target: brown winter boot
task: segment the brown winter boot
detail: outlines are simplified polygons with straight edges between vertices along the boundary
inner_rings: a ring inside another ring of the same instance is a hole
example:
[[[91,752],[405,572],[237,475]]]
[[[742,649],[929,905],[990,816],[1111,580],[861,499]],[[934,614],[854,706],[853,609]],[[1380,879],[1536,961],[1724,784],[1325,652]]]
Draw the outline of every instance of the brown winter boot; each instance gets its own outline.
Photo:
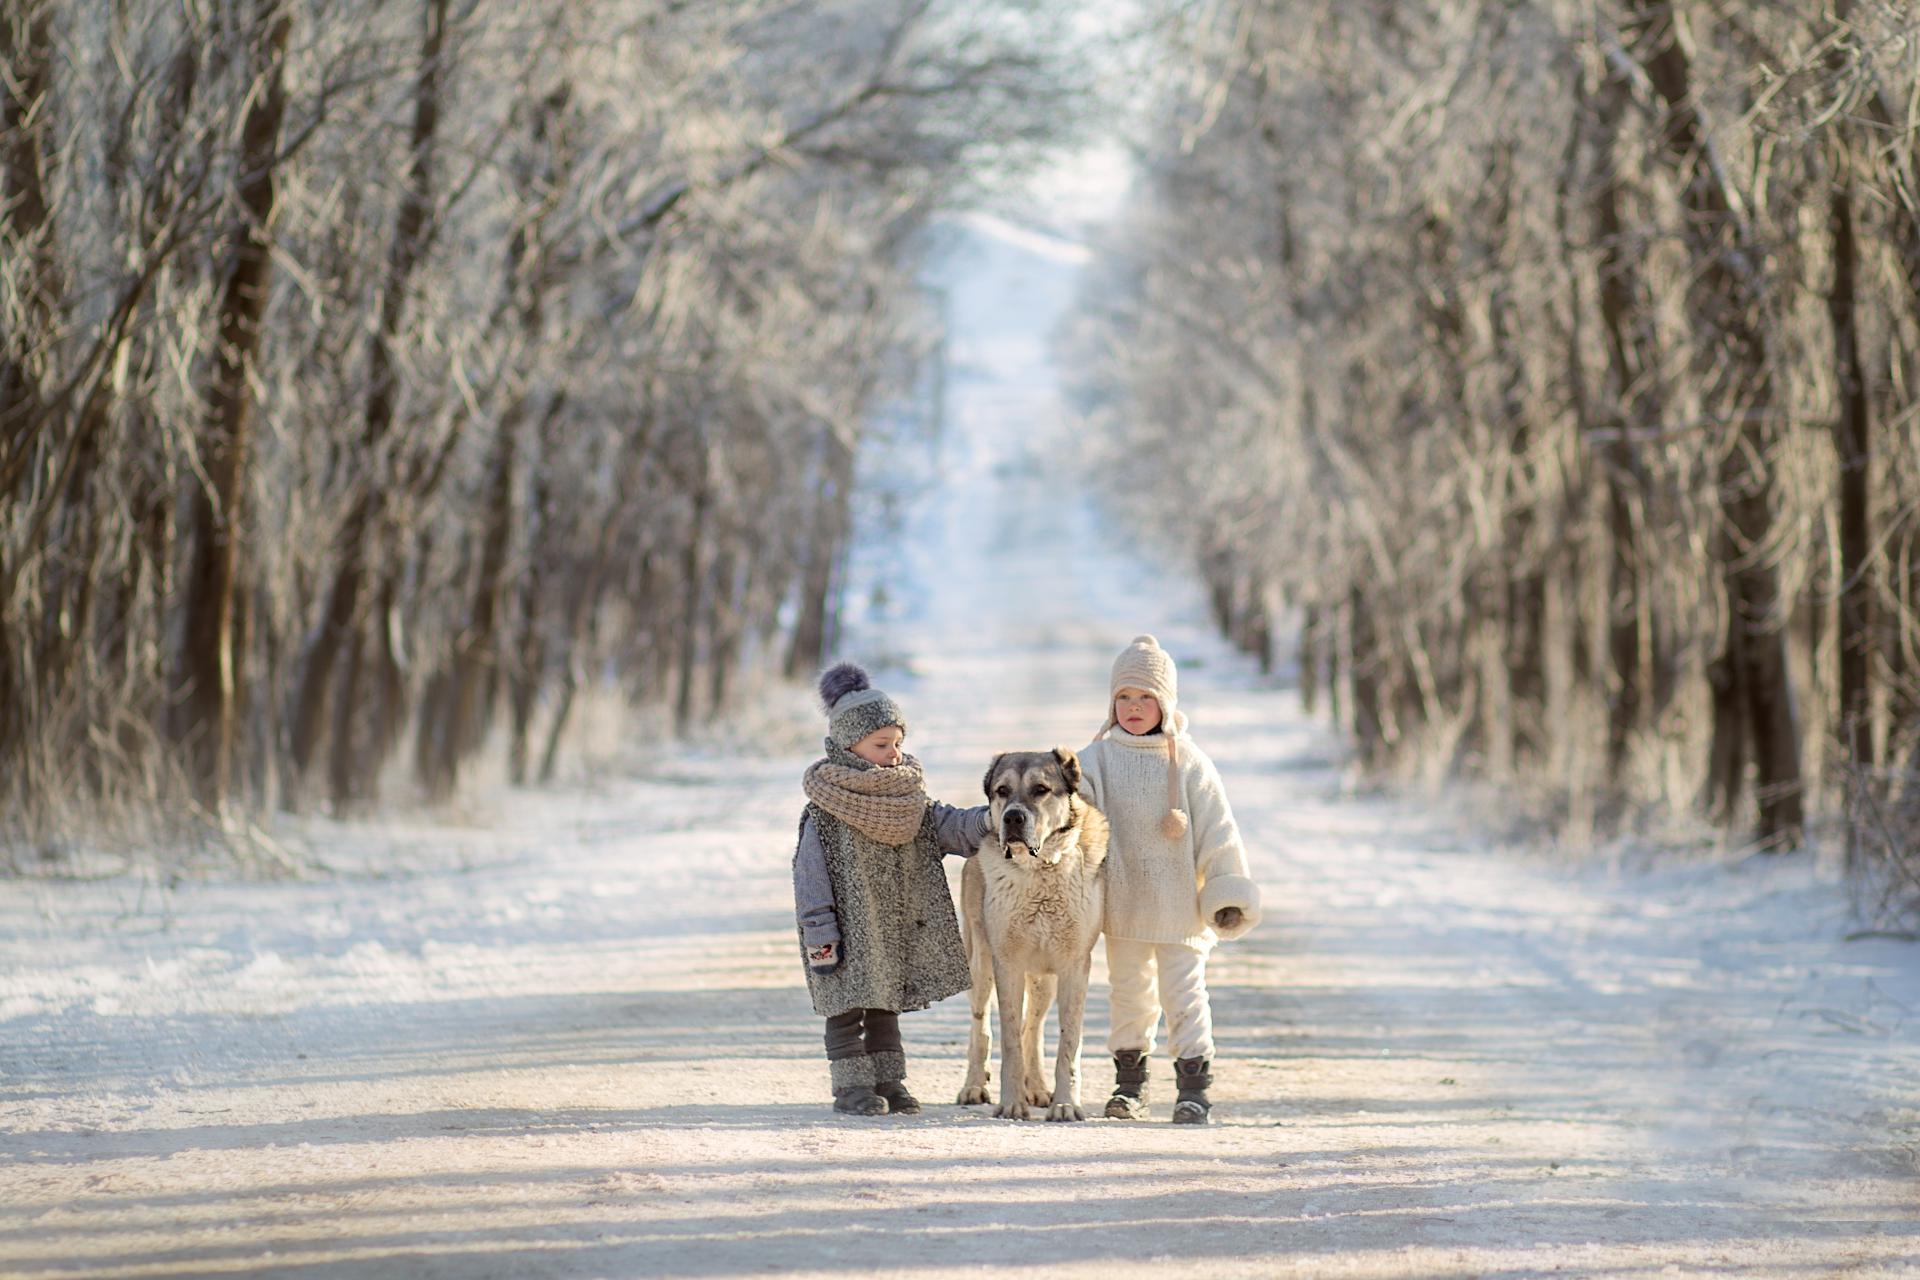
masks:
[[[1116,1081],[1114,1091],[1106,1105],[1105,1114],[1108,1118],[1123,1119],[1145,1119],[1149,1114],[1146,1100],[1147,1056],[1143,1050],[1117,1051],[1114,1055]]]

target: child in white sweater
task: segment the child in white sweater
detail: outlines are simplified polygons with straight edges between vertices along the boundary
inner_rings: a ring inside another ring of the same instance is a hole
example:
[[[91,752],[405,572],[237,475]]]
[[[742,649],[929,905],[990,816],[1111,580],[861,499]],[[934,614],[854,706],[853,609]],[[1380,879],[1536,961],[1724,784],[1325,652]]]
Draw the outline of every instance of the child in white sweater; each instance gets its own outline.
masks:
[[[1187,718],[1177,710],[1177,672],[1172,659],[1150,634],[1136,638],[1113,663],[1107,721],[1079,757],[1083,772],[1081,790],[1111,824],[1104,930],[1111,989],[1110,1051],[1115,1055],[1116,1085],[1105,1111],[1113,1119],[1145,1118],[1147,1065],[1162,1010],[1166,1014],[1178,1088],[1173,1123],[1207,1124],[1214,1044],[1204,967],[1214,942],[1241,937],[1259,921],[1259,892],[1249,874],[1242,840],[1215,766],[1187,734]]]

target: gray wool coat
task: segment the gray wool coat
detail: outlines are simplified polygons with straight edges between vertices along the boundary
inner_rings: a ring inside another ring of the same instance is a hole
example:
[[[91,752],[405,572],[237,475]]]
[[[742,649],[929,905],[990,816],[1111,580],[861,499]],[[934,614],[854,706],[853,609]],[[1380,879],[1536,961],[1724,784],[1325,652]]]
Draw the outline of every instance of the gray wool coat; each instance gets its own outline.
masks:
[[[821,975],[802,963],[816,1013],[829,1018],[859,1007],[908,1012],[969,988],[970,975],[941,858],[949,852],[972,857],[987,832],[987,806],[962,809],[931,801],[915,839],[898,846],[884,846],[809,802],[802,818],[794,870],[798,930],[803,950],[827,942],[840,943],[841,963],[836,971]]]

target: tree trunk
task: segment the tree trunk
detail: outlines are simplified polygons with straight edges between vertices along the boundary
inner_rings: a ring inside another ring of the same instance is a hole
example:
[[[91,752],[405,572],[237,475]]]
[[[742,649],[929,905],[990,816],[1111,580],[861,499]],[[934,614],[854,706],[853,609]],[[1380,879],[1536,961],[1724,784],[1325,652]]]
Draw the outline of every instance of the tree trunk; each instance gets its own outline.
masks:
[[[1640,20],[1634,37],[1648,78],[1666,108],[1660,144],[1668,163],[1685,177],[1686,237],[1695,267],[1688,289],[1688,314],[1700,345],[1699,366],[1707,378],[1707,406],[1730,420],[1732,438],[1725,443],[1717,480],[1723,519],[1733,533],[1722,568],[1729,604],[1729,670],[1739,685],[1733,693],[1745,710],[1758,777],[1758,845],[1768,849],[1795,848],[1802,840],[1803,804],[1798,732],[1786,652],[1785,621],[1773,556],[1774,448],[1778,429],[1773,367],[1764,337],[1765,295],[1759,276],[1761,258],[1746,228],[1694,93],[1691,60],[1677,36],[1675,10],[1652,0],[1630,0]]]
[[[365,790],[360,784],[364,771],[359,731],[360,711],[358,692],[363,666],[365,647],[364,632],[356,627],[347,634],[344,658],[339,674],[339,688],[334,699],[328,775],[331,801],[336,815],[346,813],[358,799],[364,798]]]
[[[51,230],[51,208],[47,193],[46,140],[52,117],[48,103],[53,67],[52,22],[55,6],[50,0],[11,0],[0,8],[0,130],[0,241],[9,256],[31,264],[21,285],[27,314],[16,319],[24,323],[21,334],[9,333],[0,348],[0,459],[15,456],[24,451],[40,397],[34,341],[51,331],[60,290],[56,260],[46,242]],[[0,482],[0,494],[12,486]]]
[[[374,500],[365,490],[354,501],[344,519],[337,545],[343,557],[330,581],[319,624],[309,638],[300,667],[289,723],[289,798],[297,803],[300,784],[318,749],[335,661],[343,645],[348,642],[359,622],[359,598],[365,575],[363,558],[368,526],[372,523]]]
[[[541,455],[528,464],[533,472],[527,519],[527,563],[518,587],[519,621],[508,683],[509,717],[508,777],[516,785],[523,785],[528,778],[530,732],[535,703],[546,672],[546,642],[541,620],[547,594],[545,579],[550,558],[558,554],[559,540],[553,533],[552,495],[549,474],[554,444],[551,431],[560,418],[550,413],[541,438]]]
[[[700,636],[703,630],[703,599],[705,579],[702,569],[710,497],[706,464],[703,453],[702,474],[693,498],[692,516],[682,565],[683,605],[679,623],[677,690],[674,721],[676,734],[684,737],[691,728],[695,706],[695,678],[698,665]]]
[[[1839,405],[1834,434],[1838,465],[1839,629],[1837,640],[1839,732],[1846,764],[1855,769],[1871,768],[1874,760],[1870,676],[1873,642],[1870,512],[1872,443],[1868,387],[1859,345],[1857,302],[1859,251],[1853,207],[1853,162],[1848,141],[1842,137],[1833,147],[1836,173],[1829,194],[1829,228],[1832,239],[1833,277],[1827,298],[1834,336]]]
[[[1262,575],[1255,574],[1250,592],[1249,616],[1247,621],[1245,647],[1256,659],[1262,676],[1271,676],[1276,662],[1276,640],[1274,632],[1274,591]]]
[[[1772,483],[1763,457],[1750,449],[1756,442],[1744,439],[1741,447],[1729,452],[1722,470],[1722,496],[1743,545],[1728,570],[1731,627],[1738,636],[1742,654],[1738,669],[1742,682],[1741,696],[1749,718],[1757,775],[1756,798],[1760,817],[1755,840],[1770,851],[1797,848],[1803,837],[1803,798],[1798,720],[1788,666],[1784,612],[1775,568],[1760,555],[1770,541],[1773,518]]]
[[[393,352],[404,315],[412,276],[425,251],[433,201],[432,168],[440,107],[442,58],[448,0],[424,0],[420,74],[416,91],[408,173],[389,256],[378,322],[370,344],[367,398],[360,447],[360,465],[373,470],[393,423],[398,397]],[[336,658],[359,624],[359,599],[366,574],[367,539],[383,511],[384,497],[379,480],[370,474],[351,503],[337,542],[340,560],[328,590],[322,620],[309,639],[295,695],[290,734],[291,778],[296,786],[317,749],[326,698]]]
[[[202,803],[211,809],[224,805],[231,779],[236,740],[236,700],[243,677],[243,650],[236,644],[235,619],[254,421],[250,378],[271,288],[273,227],[276,211],[276,173],[273,165],[286,107],[283,74],[292,19],[279,0],[259,0],[256,24],[262,42],[257,52],[263,87],[250,106],[242,128],[238,195],[243,217],[234,264],[223,289],[218,315],[218,339],[199,449],[206,482],[194,490],[187,516],[192,530],[178,674],[174,738],[187,746],[191,772]]]
[[[1484,580],[1469,632],[1479,697],[1475,713],[1481,749],[1481,773],[1497,783],[1512,779],[1514,767],[1514,724],[1507,646],[1512,624],[1507,613],[1508,598],[1504,582]]]
[[[1744,790],[1748,753],[1748,715],[1739,695],[1745,679],[1741,667],[1746,652],[1741,640],[1742,629],[1738,621],[1730,619],[1722,649],[1707,666],[1711,720],[1709,759],[1703,807],[1714,820],[1725,825],[1737,818],[1739,801]]]
[[[1352,655],[1352,611],[1348,603],[1338,602],[1328,607],[1331,628],[1327,637],[1328,703],[1328,716],[1330,723],[1356,742],[1358,737],[1353,710]]]
[[[460,764],[483,742],[491,703],[489,692],[499,677],[498,624],[513,526],[513,492],[518,459],[519,412],[510,412],[499,426],[488,467],[487,524],[481,538],[481,551],[466,625],[461,631],[454,660],[447,731],[438,742],[440,756],[425,779],[431,799],[444,800],[456,789]]]
[[[130,526],[123,552],[125,568],[115,585],[114,619],[103,660],[112,669],[120,715],[113,745],[130,770],[137,769],[154,742],[148,730],[166,727],[167,655],[164,619],[173,594],[174,550],[173,477],[177,464],[152,406],[136,397],[125,404],[121,438],[131,443],[124,471],[129,494],[125,512]],[[187,39],[180,42],[169,65],[167,96],[160,110],[163,141],[158,153],[173,158],[183,150],[205,55],[198,41]],[[138,189],[142,213],[137,232],[148,244],[161,237],[176,211],[182,193],[172,175],[143,172],[123,157],[107,165],[107,179],[121,200]],[[165,357],[161,306],[149,297],[134,322],[126,383],[139,388],[150,384]]]
[[[22,282],[26,315],[13,317],[0,339],[0,503],[12,502],[14,486],[26,473],[40,419],[42,353],[34,349],[53,328],[58,289],[55,261],[49,247],[51,212],[47,194],[45,139],[51,122],[48,101],[53,66],[52,25],[54,6],[49,0],[15,0],[0,9],[0,252],[33,264]],[[19,799],[35,790],[30,770],[21,767],[32,731],[29,682],[31,636],[26,619],[16,613],[11,587],[0,591],[0,764]],[[0,545],[0,584],[11,584],[19,567],[6,564],[4,545]]]
[[[1310,716],[1317,712],[1319,699],[1321,654],[1323,639],[1320,633],[1323,614],[1319,604],[1310,604],[1303,607],[1298,640],[1297,663],[1300,700],[1303,713]]]
[[[849,528],[853,464],[853,451],[830,426],[822,431],[822,476],[814,512],[814,523],[806,545],[799,611],[784,670],[789,679],[809,677],[823,666],[828,653],[836,607],[834,601],[840,559]]]
[[[561,682],[542,755],[539,776],[543,785],[554,777],[558,749],[583,677],[583,650],[588,646],[590,625],[599,606],[624,508],[618,504],[600,523],[591,559],[573,598],[564,634],[564,648],[560,654]],[[624,446],[617,475],[619,493],[635,492],[658,418],[649,410]]]
[[[371,632],[375,679],[368,757],[370,768],[375,770],[391,757],[404,735],[408,712],[406,682],[400,640],[404,620],[400,605],[400,580],[403,570],[396,550],[395,562],[382,576],[380,589],[375,596]],[[377,795],[377,773],[368,772],[369,795]]]
[[[1587,718],[1576,713],[1575,698],[1577,687],[1575,661],[1579,646],[1577,612],[1572,598],[1580,580],[1581,557],[1575,548],[1555,555],[1541,581],[1540,611],[1536,627],[1542,659],[1540,712],[1544,729],[1548,777],[1572,793],[1584,785],[1571,767],[1581,753],[1579,740],[1590,725]]]
[[[1600,96],[1601,133],[1596,148],[1601,172],[1596,183],[1595,214],[1601,252],[1597,295],[1610,376],[1608,402],[1618,407],[1606,424],[1599,467],[1605,486],[1609,558],[1607,571],[1608,697],[1606,772],[1610,785],[1620,786],[1631,741],[1645,727],[1650,675],[1640,528],[1648,481],[1631,433],[1642,424],[1657,421],[1664,408],[1655,383],[1658,359],[1646,350],[1638,327],[1642,292],[1637,264],[1629,258],[1619,170],[1624,161],[1618,143],[1630,89],[1619,75],[1609,77]]]
[[[1347,665],[1350,672],[1353,730],[1363,765],[1371,768],[1383,763],[1386,755],[1386,733],[1380,683],[1380,661],[1370,605],[1357,586],[1350,591],[1349,604],[1350,627]]]
[[[60,504],[62,513],[51,526],[51,543],[67,548],[67,554],[49,564],[41,591],[45,602],[41,649],[33,666],[39,681],[57,688],[86,687],[74,677],[83,657],[91,654],[90,635],[104,515],[96,507],[94,479],[101,464],[101,433],[97,425],[82,429],[76,439],[77,449]]]
[[[744,635],[746,599],[752,588],[753,560],[750,556],[743,559],[736,548],[729,548],[720,556],[712,574],[712,599],[708,610],[710,619],[708,716],[712,719],[727,708]]]
[[[1920,666],[1920,521],[1909,503],[1898,503],[1881,537],[1886,547],[1888,570],[1884,599],[1889,605],[1878,620],[1868,618],[1876,630],[1868,652],[1883,661],[1886,735],[1883,745],[1890,761],[1907,746],[1920,751],[1920,746]],[[1920,319],[1920,217],[1901,192],[1920,156],[1911,146],[1912,135],[1903,118],[1896,121],[1884,90],[1862,94],[1862,109],[1875,130],[1865,136],[1885,141],[1850,149],[1847,157],[1856,167],[1848,176],[1864,170],[1861,153],[1883,155],[1890,170],[1882,184],[1891,198],[1880,198],[1898,260],[1908,323]],[[1904,391],[1906,402],[1886,405],[1884,420],[1907,416],[1915,387],[1920,385],[1920,352],[1910,348],[1904,352],[1904,367],[1888,369],[1888,382]],[[1853,40],[1835,40],[1829,63],[1850,76]],[[1871,444],[1871,412],[1863,409],[1861,451],[1863,485]],[[1844,29],[1852,17],[1853,0],[1834,0],[1832,12],[1837,26]],[[1899,154],[1881,148],[1900,138],[1907,149]],[[1903,478],[1891,466],[1887,472],[1890,487],[1900,485]],[[1916,773],[1911,799],[1920,798],[1920,773]],[[1871,531],[1862,507],[1863,539]],[[1839,459],[1844,470],[1848,454],[1842,445]],[[1842,525],[1843,564],[1848,534]],[[1893,452],[1890,441],[1881,445],[1884,456]],[[1851,585],[1857,580],[1850,572],[1842,580]],[[1860,315],[1857,294],[1853,315]],[[1856,251],[1856,291],[1859,283]]]

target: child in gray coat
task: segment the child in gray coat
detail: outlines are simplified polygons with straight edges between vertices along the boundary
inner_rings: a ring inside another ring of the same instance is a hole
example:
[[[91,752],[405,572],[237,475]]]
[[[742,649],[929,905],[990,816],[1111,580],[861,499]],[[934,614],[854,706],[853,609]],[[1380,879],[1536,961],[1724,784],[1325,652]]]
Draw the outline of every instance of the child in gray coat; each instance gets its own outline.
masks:
[[[794,866],[796,909],[812,1005],[826,1020],[825,1040],[836,1111],[865,1115],[919,1112],[919,1104],[905,1086],[906,1063],[897,1016],[969,988],[969,971],[941,858],[948,852],[972,856],[987,831],[987,807],[960,809],[928,799],[919,761],[901,751],[906,725],[901,708],[853,664],[840,664],[821,676],[819,691],[830,721],[825,756],[808,767],[802,784],[809,801],[801,820]]]

